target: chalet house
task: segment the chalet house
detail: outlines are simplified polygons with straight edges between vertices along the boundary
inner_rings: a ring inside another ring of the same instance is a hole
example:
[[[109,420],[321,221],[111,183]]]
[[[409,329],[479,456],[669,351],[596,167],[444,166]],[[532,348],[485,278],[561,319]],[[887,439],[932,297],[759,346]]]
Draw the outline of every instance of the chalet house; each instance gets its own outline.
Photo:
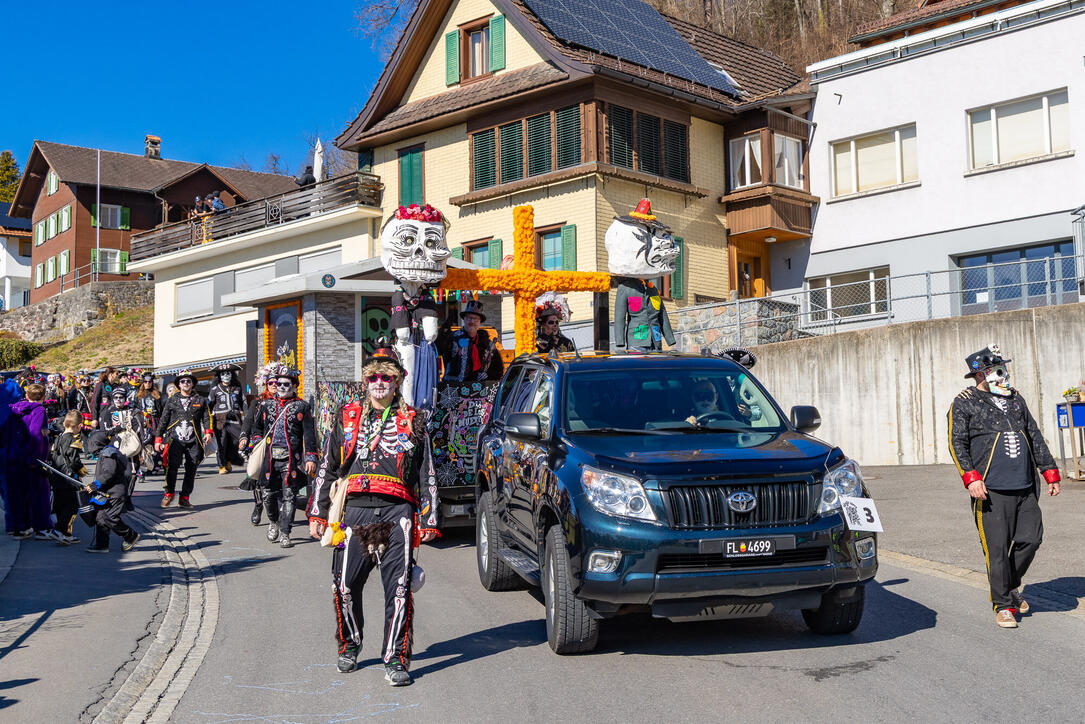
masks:
[[[22,306],[28,303],[31,273],[31,226],[29,220],[9,217],[10,203],[0,201],[0,295],[0,311]]]
[[[916,7],[857,29],[855,51],[808,67],[817,97],[812,117],[816,124],[812,150],[812,191],[822,199],[811,241],[791,244],[788,251],[794,262],[786,287],[807,287],[811,307],[857,325],[865,318],[899,321],[1013,309],[1078,301],[1085,241],[1079,217],[1076,242],[1074,212],[1085,204],[1085,156],[1076,154],[1085,137],[1085,77],[1082,73],[1081,37],[1085,37],[1085,5],[1067,0],[927,0]]]
[[[144,156],[101,150],[94,149],[36,140],[10,208],[10,216],[31,220],[33,237],[31,304],[91,280],[113,281],[127,278],[131,235],[187,216],[194,206],[194,198],[216,192],[226,206],[297,188],[290,177],[160,158],[160,138],[146,136]]]
[[[604,234],[614,217],[630,212],[642,197],[650,198],[654,214],[671,227],[682,249],[677,273],[663,283],[663,293],[675,307],[770,293],[769,248],[773,243],[809,237],[812,196],[808,191],[807,150],[809,93],[783,94],[801,79],[776,56],[659,13],[641,0],[588,0],[574,4],[543,0],[423,0],[417,7],[364,109],[336,141],[341,148],[355,152],[384,183],[383,218],[401,205],[430,203],[448,216],[453,254],[482,267],[497,267],[512,250],[512,207],[528,203],[535,209],[537,267],[549,270],[607,270]],[[571,295],[574,322],[591,321],[591,294]],[[511,321],[511,300],[506,299],[503,318]]]

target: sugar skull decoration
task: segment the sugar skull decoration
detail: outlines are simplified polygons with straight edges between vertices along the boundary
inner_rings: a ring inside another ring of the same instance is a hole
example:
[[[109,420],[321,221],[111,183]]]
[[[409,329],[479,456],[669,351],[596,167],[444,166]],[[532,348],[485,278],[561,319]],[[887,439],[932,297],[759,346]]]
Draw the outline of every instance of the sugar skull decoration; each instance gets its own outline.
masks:
[[[418,384],[429,386],[429,380],[436,378],[436,356],[431,348],[438,334],[438,308],[427,287],[438,285],[446,277],[447,261],[451,254],[446,241],[448,223],[440,211],[429,205],[421,206],[415,204],[405,207],[400,205],[381,231],[381,259],[384,267],[398,283],[400,288],[393,295],[391,302],[391,325],[396,335],[395,346],[409,380],[401,389],[408,404],[415,404],[418,396],[425,398],[432,397],[432,390],[418,390]],[[421,346],[427,347],[423,352],[424,362],[433,374],[416,375],[416,350]]]
[[[658,221],[652,211],[649,199],[642,199],[634,211],[625,216],[616,217],[605,234],[609,270],[617,282],[617,295],[614,312],[615,345],[619,348],[642,351],[661,350],[663,340],[673,346],[675,341],[667,313],[654,280],[674,273],[680,250],[672,235],[669,227]]]

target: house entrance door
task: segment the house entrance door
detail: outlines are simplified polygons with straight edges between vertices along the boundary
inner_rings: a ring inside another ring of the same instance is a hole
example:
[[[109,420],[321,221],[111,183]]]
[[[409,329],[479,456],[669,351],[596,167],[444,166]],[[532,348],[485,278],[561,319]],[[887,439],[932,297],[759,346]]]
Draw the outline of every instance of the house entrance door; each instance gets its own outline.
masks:
[[[765,295],[766,284],[762,274],[762,266],[760,257],[738,253],[736,257],[736,288],[740,298],[760,297]]]

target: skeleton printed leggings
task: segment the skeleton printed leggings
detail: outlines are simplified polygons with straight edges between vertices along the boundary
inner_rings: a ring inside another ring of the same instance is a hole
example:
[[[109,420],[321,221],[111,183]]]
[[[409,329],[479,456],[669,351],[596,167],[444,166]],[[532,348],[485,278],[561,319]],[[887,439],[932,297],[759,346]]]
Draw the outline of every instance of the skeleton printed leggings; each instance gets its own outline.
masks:
[[[361,646],[363,627],[362,591],[370,573],[376,564],[354,534],[352,528],[383,522],[393,522],[386,550],[380,557],[380,568],[385,600],[385,631],[381,658],[386,663],[398,661],[406,667],[410,665],[413,635],[413,601],[411,593],[412,547],[414,506],[405,503],[376,508],[345,507],[343,526],[348,535],[345,547],[335,551],[333,557],[333,587],[339,651],[343,652],[349,646]]]

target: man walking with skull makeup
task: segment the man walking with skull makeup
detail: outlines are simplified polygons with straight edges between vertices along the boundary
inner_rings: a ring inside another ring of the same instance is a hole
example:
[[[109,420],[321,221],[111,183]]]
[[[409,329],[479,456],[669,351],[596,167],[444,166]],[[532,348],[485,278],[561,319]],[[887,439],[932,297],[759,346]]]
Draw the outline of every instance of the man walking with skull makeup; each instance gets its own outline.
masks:
[[[216,453],[220,475],[231,472],[233,464],[242,464],[238,451],[238,445],[244,413],[244,399],[237,374],[240,370],[236,365],[224,364],[215,368],[213,383],[208,395],[208,404],[217,448]]]
[[[948,414],[950,451],[964,485],[971,497],[972,512],[987,565],[991,599],[997,626],[1016,629],[1018,614],[1028,614],[1030,606],[1017,590],[1042,541],[1043,529],[1038,493],[1041,484],[1038,469],[1051,497],[1060,493],[1060,475],[1055,462],[1025,401],[1009,383],[1008,359],[1003,358],[998,345],[993,344],[966,357],[968,371],[965,377],[974,379],[975,386],[963,390],[953,402]]]
[[[156,451],[163,452],[166,463],[165,491],[161,504],[163,508],[168,507],[175,497],[177,472],[184,461],[184,474],[179,503],[181,508],[191,508],[190,496],[192,492],[197,469],[204,456],[204,447],[211,437],[210,421],[207,404],[195,390],[196,377],[186,370],[177,375],[174,381],[179,391],[167,400],[157,429],[155,445]]]
[[[290,548],[294,545],[290,537],[296,506],[296,494],[316,472],[318,457],[313,413],[308,403],[297,396],[300,374],[298,370],[282,365],[276,372],[276,396],[262,402],[254,418],[249,440],[257,441],[270,434],[265,452],[263,472],[258,480],[266,513],[269,521],[267,536],[269,542],[278,542],[281,548]]]

